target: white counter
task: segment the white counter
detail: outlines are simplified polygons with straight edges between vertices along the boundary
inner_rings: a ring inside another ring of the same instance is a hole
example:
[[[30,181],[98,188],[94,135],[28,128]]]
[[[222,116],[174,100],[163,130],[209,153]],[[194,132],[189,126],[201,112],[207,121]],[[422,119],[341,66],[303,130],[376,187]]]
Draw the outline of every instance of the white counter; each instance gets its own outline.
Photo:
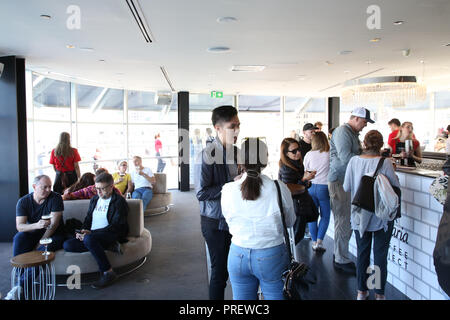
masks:
[[[395,222],[388,257],[388,274],[387,281],[411,299],[416,300],[441,300],[445,298],[437,280],[432,257],[439,223],[443,213],[443,206],[430,195],[428,189],[434,178],[405,172],[397,172],[400,181],[402,192],[402,217]],[[353,231],[349,249],[355,257],[357,252],[355,236]],[[326,234],[334,239],[334,223],[333,214],[331,214],[330,225]],[[373,265],[373,254],[371,260]]]

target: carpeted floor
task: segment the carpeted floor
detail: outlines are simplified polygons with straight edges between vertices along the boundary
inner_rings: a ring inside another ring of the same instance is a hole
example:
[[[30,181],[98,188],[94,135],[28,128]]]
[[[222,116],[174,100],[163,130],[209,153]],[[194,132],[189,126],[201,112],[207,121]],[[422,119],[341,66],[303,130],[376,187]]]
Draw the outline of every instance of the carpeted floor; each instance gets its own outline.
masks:
[[[145,218],[145,226],[152,234],[153,246],[145,264],[137,270],[120,278],[113,286],[100,290],[96,290],[87,285],[78,290],[70,290],[65,287],[57,287],[56,294],[56,299],[65,300],[94,300],[101,299],[140,300],[144,299],[157,300],[177,300],[181,299],[196,300],[208,299],[208,274],[205,244],[200,229],[200,220],[198,204],[193,191],[189,192],[172,191],[174,205],[169,212],[163,215]],[[356,277],[338,273],[333,267],[332,260],[333,240],[327,237],[324,243],[327,250],[324,254],[315,254],[310,247],[311,243],[308,239],[302,240],[297,246],[298,255],[300,260],[308,263],[317,275],[318,283],[312,288],[311,299],[327,299],[351,300],[356,298]],[[12,253],[12,243],[0,243],[0,293],[3,297],[10,289],[10,274],[11,268],[9,263]],[[392,286],[387,284],[386,293],[387,299],[398,299],[402,300],[407,298]],[[232,290],[228,284],[225,295],[226,299],[232,299]]]

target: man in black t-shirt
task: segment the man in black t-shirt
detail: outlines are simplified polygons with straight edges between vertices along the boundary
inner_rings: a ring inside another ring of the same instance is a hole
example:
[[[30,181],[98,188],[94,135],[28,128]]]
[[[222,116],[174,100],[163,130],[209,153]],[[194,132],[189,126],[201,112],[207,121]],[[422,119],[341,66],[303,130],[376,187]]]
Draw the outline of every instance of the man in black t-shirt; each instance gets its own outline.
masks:
[[[44,246],[40,245],[39,241],[44,238],[52,238],[52,243],[48,245],[48,251],[55,251],[62,248],[64,240],[64,232],[62,218],[64,207],[61,195],[51,191],[52,185],[51,179],[45,175],[40,175],[35,178],[33,184],[33,192],[19,199],[16,208],[16,226],[18,233],[14,236],[13,245],[13,256],[28,252],[35,250],[44,250]],[[46,220],[41,218],[46,215],[51,215],[51,220]]]
[[[300,139],[299,144],[301,152],[302,160],[303,160],[307,152],[311,150],[311,143],[312,137],[315,133],[315,129],[316,130],[320,129],[311,123],[308,123],[304,125],[303,130],[303,135],[304,133],[303,139]]]

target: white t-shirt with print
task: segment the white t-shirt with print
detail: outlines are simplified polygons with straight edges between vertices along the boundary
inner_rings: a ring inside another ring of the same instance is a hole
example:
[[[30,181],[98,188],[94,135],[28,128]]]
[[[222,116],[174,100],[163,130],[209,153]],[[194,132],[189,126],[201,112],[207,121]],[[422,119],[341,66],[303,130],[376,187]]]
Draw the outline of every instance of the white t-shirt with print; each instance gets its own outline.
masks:
[[[109,206],[111,200],[111,196],[110,198],[106,199],[99,198],[97,202],[96,206],[93,212],[91,230],[101,229],[107,227],[109,224],[107,218],[107,214]]]

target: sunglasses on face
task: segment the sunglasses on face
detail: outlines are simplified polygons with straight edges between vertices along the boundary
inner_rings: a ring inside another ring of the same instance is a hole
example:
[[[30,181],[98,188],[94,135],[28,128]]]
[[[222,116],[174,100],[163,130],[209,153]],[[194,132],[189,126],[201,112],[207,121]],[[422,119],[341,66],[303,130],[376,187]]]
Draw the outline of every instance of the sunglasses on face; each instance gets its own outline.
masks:
[[[302,151],[301,150],[300,148],[296,148],[296,149],[286,151],[289,153],[291,153],[295,154]]]

